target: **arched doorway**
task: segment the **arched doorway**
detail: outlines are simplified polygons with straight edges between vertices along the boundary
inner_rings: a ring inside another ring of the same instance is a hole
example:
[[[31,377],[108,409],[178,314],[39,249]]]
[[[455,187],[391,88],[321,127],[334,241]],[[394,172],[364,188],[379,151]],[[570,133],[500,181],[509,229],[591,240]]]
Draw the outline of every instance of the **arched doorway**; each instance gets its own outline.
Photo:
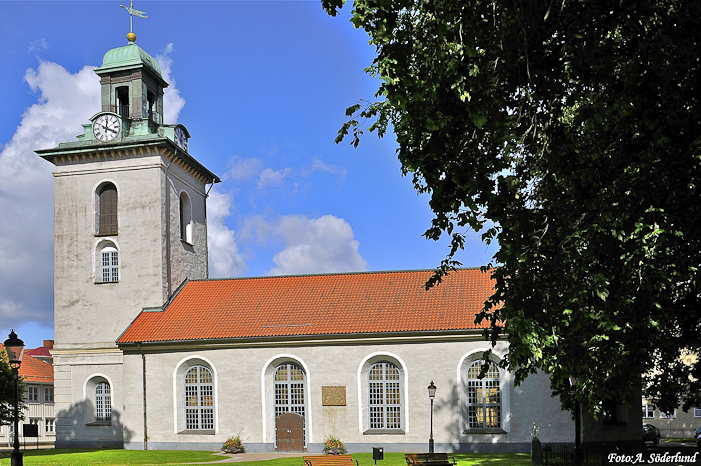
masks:
[[[276,433],[276,450],[281,451],[304,451],[306,440],[306,424],[305,420],[306,412],[306,379],[305,374],[301,367],[293,363],[285,363],[277,367],[274,377],[274,402]]]

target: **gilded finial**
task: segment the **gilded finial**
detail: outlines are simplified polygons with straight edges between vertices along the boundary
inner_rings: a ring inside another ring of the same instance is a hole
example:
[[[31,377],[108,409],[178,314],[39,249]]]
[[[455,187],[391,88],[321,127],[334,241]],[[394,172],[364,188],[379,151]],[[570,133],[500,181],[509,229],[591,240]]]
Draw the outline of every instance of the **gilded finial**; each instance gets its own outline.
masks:
[[[121,4],[120,7],[125,8],[129,12],[130,18],[130,32],[126,35],[130,43],[134,43],[136,39],[136,35],[133,32],[133,16],[137,16],[143,18],[149,17],[143,11],[135,10],[133,7],[133,0],[131,0],[130,7],[127,7]]]

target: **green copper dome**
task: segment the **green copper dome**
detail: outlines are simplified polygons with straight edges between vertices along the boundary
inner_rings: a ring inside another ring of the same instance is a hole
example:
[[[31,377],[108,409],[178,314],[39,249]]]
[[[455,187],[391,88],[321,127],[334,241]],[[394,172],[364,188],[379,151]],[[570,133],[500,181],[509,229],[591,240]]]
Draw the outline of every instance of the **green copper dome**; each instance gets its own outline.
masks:
[[[107,52],[104,56],[102,66],[96,70],[96,72],[109,71],[144,66],[148,67],[160,77],[162,78],[160,66],[154,58],[133,42],[128,45],[112,49]]]

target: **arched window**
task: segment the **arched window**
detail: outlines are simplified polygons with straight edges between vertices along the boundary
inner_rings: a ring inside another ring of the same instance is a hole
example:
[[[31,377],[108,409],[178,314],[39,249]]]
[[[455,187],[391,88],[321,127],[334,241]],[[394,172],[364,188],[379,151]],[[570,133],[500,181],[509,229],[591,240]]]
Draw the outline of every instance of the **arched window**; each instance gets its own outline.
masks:
[[[98,235],[114,235],[118,234],[118,215],[117,217],[118,197],[117,190],[114,184],[110,183],[106,183],[99,188],[98,197]]]
[[[276,418],[281,415],[289,412],[298,414],[305,418],[305,374],[301,367],[292,363],[286,363],[277,367],[274,378],[275,414]]]
[[[466,375],[467,389],[467,402],[468,428],[501,428],[501,415],[502,407],[501,384],[500,370],[495,363],[490,364],[484,378],[479,378],[484,362],[481,359],[473,362],[468,366]]]
[[[180,222],[181,240],[192,244],[192,212],[191,203],[189,197],[185,191],[183,191],[180,196]]]
[[[119,254],[115,244],[109,241],[103,241],[98,246],[96,257],[97,262],[96,267],[96,281],[103,283],[119,282]]]
[[[129,110],[129,86],[121,86],[116,88],[117,106],[117,113],[124,118],[130,118],[131,116]]]
[[[373,365],[368,372],[369,414],[369,425],[370,429],[401,429],[401,378],[399,368],[393,364],[388,362],[381,362]]]
[[[186,372],[184,385],[185,393],[185,426],[187,430],[210,430],[214,429],[214,394],[212,373],[206,367],[197,365],[192,367]]]
[[[95,421],[100,422],[106,422],[111,421],[111,389],[109,383],[103,381],[96,384],[95,387]]]
[[[85,405],[84,413],[86,425],[110,425],[112,420],[112,410],[114,394],[114,388],[111,380],[105,374],[95,374],[86,379],[84,387]]]

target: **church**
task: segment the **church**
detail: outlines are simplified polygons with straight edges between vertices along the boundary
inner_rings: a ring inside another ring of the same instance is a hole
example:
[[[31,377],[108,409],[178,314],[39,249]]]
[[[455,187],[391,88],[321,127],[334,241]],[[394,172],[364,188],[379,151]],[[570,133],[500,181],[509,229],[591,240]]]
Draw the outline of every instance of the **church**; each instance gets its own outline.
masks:
[[[571,417],[550,394],[548,376],[538,373],[516,387],[511,374],[493,365],[481,379],[482,355],[489,347],[473,318],[493,290],[489,274],[476,269],[457,270],[428,292],[423,287],[432,270],[222,279],[208,279],[206,195],[219,178],[189,153],[187,127],[163,121],[164,89],[168,86],[155,59],[136,44],[131,32],[128,45],[109,50],[96,72],[101,82],[101,109],[85,125],[77,140],[35,152],[55,166],[55,341],[53,349],[57,448],[104,447],[152,449],[218,450],[226,439],[239,434],[248,452],[291,451],[322,452],[325,439],[331,435],[343,441],[350,452],[366,452],[379,445],[389,452],[426,451],[431,434],[437,451],[529,451],[534,431],[543,442],[572,442],[576,431]],[[624,429],[640,435],[639,408]],[[500,342],[492,352],[495,362],[507,352],[506,342]],[[429,400],[428,385],[436,386],[435,397]]]

